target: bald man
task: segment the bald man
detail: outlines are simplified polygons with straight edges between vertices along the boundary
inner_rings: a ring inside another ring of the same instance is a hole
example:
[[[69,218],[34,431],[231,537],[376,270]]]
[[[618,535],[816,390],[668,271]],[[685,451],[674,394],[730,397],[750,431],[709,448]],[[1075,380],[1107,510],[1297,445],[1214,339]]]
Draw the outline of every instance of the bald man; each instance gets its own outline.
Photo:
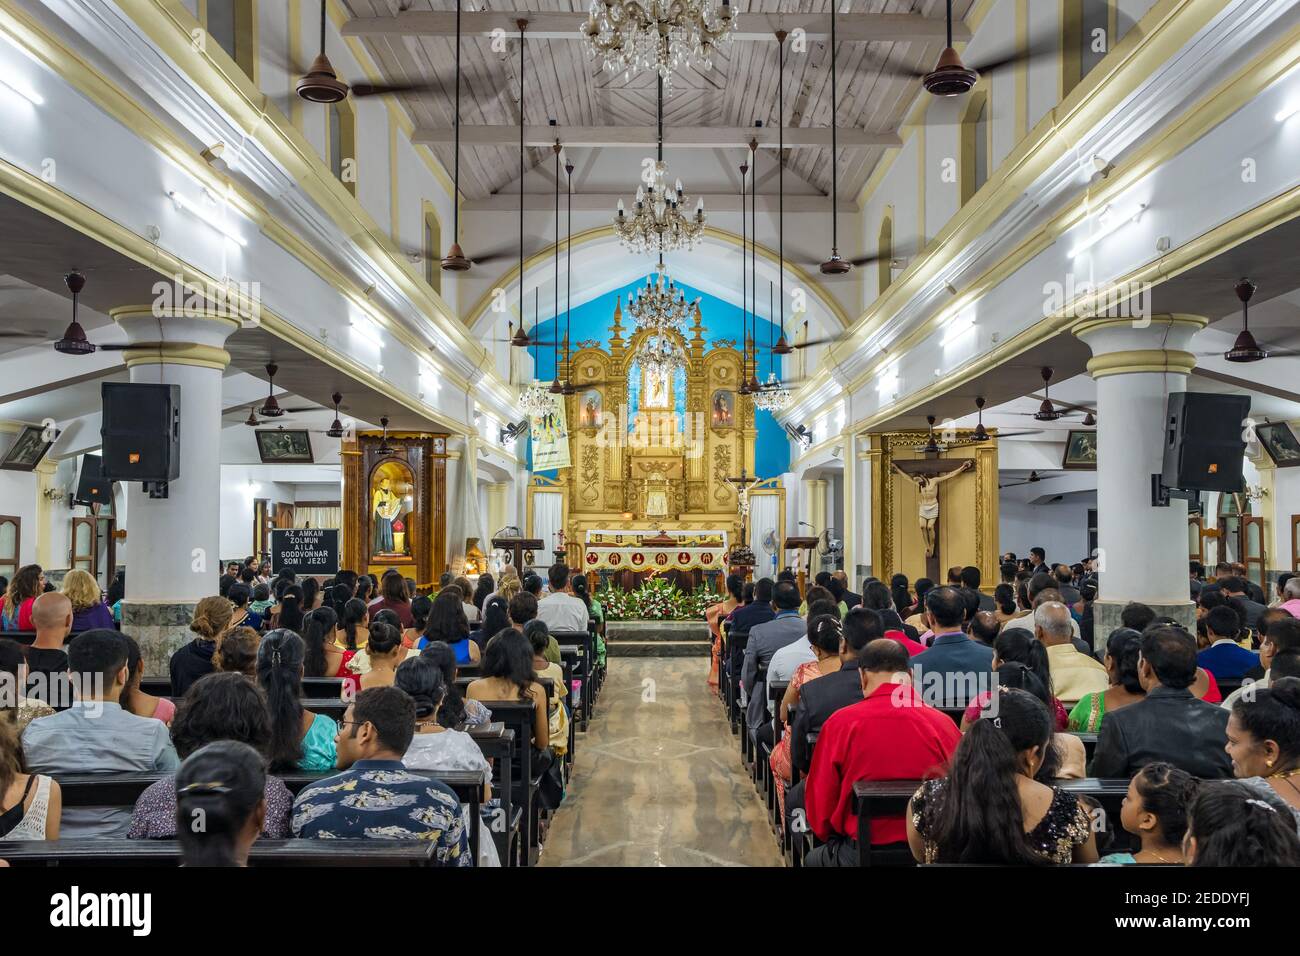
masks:
[[[1054,695],[1060,700],[1067,710],[1087,693],[1104,693],[1109,686],[1108,671],[1094,658],[1081,652],[1072,641],[1072,618],[1068,608],[1060,601],[1046,601],[1036,607],[1034,613],[1035,635],[1047,650]]]
[[[29,672],[27,696],[40,699],[59,711],[71,706],[73,696],[67,674],[68,658],[64,648],[65,642],[72,629],[73,609],[68,596],[56,591],[51,591],[38,596],[32,607],[32,619],[36,637],[27,654]]]
[[[849,610],[862,604],[862,595],[852,592],[849,588],[849,580],[847,574],[844,570],[837,570],[832,573],[832,578],[840,583],[842,590],[841,599],[846,605]]]

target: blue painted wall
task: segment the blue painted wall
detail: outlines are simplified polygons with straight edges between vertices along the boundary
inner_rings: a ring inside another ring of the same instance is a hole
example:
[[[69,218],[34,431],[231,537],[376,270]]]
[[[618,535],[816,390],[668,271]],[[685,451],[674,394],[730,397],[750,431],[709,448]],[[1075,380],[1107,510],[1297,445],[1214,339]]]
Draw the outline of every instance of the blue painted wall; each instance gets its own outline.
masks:
[[[620,295],[625,307],[632,292],[644,286],[644,278],[574,307],[569,318],[571,343],[593,339],[608,347],[609,331],[616,301]],[[759,478],[775,477],[788,470],[790,457],[789,443],[783,428],[770,413],[759,410],[755,415],[756,431],[755,465]],[[744,317],[740,307],[687,286],[682,286],[688,302],[700,298],[704,340],[733,339],[739,344],[743,341]],[[760,381],[767,378],[772,357],[766,346],[769,341],[775,341],[780,331],[773,324],[759,317],[755,334],[760,345],[758,375]],[[553,380],[556,370],[555,356],[549,348],[536,352],[537,376],[540,381]],[[565,316],[561,311],[557,336],[556,319],[542,322],[536,337],[543,341],[562,341]],[[625,312],[623,323],[624,337],[628,337],[635,326]],[[775,370],[780,374],[782,370],[781,359],[777,357]],[[531,443],[527,452],[529,466],[531,470]],[[532,324],[530,315],[526,320],[531,331]]]

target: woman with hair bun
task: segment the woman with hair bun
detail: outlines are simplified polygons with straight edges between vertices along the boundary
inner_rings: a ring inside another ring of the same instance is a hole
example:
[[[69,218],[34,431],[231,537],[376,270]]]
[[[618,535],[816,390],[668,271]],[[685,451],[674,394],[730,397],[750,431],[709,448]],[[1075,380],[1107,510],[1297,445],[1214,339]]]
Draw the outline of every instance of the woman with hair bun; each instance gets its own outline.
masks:
[[[1300,867],[1300,841],[1291,818],[1240,780],[1207,782],[1202,784],[1189,808],[1188,827],[1183,843],[1184,858],[1188,866],[1249,867]]]
[[[1103,663],[1109,675],[1110,685],[1105,691],[1085,694],[1069,712],[1069,730],[1093,733],[1099,732],[1106,713],[1114,711],[1145,699],[1145,691],[1138,676],[1138,663],[1141,645],[1141,633],[1129,628],[1116,628],[1109,636]]]
[[[189,629],[197,636],[173,653],[169,662],[172,697],[181,697],[201,677],[214,671],[212,660],[217,644],[217,639],[229,628],[233,615],[233,607],[228,599],[220,596],[202,598],[196,606]]]
[[[1054,722],[1044,702],[1025,690],[1000,690],[996,711],[975,722],[961,739],[946,778],[924,782],[908,803],[907,840],[916,861],[926,863],[1033,865],[1097,862],[1097,850],[1089,810],[1072,794],[1034,779],[1049,754]]]
[[[1227,741],[1226,750],[1232,761],[1233,772],[1239,783],[1282,810],[1289,810],[1300,832],[1300,678],[1285,677],[1273,681],[1267,689],[1254,689],[1253,701],[1250,694],[1243,695],[1233,706],[1226,730]]]
[[[266,774],[261,755],[247,744],[234,741],[219,741],[203,747],[186,759],[176,774],[176,831],[183,866],[246,867],[251,847],[261,832],[266,811],[265,792]]]
[[[403,763],[408,769],[438,772],[455,771],[485,771],[490,776],[491,769],[479,746],[470,735],[461,730],[443,725],[438,716],[449,690],[440,666],[429,657],[419,656],[405,660],[398,666],[393,685],[406,692],[414,701],[416,714],[415,733],[403,758]],[[479,820],[480,832],[479,866],[501,866],[496,846],[489,830]],[[482,799],[485,805],[492,799],[490,782],[485,782]]]
[[[400,621],[396,624],[377,620],[370,624],[367,652],[369,663],[369,670],[360,677],[360,687],[363,691],[374,687],[393,686],[396,669],[407,655],[407,650],[402,644]],[[380,611],[381,616],[393,612]]]

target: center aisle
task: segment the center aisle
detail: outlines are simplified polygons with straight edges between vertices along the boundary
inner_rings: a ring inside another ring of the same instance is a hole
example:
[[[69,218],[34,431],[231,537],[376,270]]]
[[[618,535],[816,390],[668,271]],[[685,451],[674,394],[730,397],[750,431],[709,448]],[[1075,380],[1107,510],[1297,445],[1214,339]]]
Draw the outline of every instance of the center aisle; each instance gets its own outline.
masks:
[[[707,658],[694,657],[666,658],[612,657],[593,723],[578,739],[576,766],[567,795],[552,823],[540,860],[540,866],[782,866],[783,861],[755,788],[744,771],[721,705],[706,685]]]

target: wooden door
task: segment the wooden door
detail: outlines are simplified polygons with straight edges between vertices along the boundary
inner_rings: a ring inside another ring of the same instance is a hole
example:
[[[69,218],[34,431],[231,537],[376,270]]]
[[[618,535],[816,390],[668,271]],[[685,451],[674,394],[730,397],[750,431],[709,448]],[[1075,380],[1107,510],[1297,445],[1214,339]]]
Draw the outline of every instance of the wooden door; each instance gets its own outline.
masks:
[[[11,580],[20,566],[20,532],[21,520],[18,516],[0,515],[0,574]]]
[[[1240,521],[1239,561],[1246,565],[1247,578],[1267,591],[1266,571],[1265,536],[1264,520],[1262,516],[1243,514]]]
[[[93,576],[97,574],[97,551],[98,533],[97,528],[98,520],[93,517],[74,517],[71,522],[70,568],[85,570]]]

